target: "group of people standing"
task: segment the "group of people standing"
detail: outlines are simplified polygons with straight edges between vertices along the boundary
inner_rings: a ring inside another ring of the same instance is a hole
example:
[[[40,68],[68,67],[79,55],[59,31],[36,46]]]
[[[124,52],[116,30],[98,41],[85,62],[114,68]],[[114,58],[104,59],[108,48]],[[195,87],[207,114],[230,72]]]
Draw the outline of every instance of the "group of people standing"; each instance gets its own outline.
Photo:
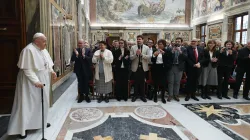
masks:
[[[246,46],[236,51],[234,42],[229,40],[225,42],[222,48],[215,40],[209,40],[205,48],[199,47],[197,39],[192,39],[190,45],[184,46],[183,39],[178,37],[169,46],[163,38],[158,41],[155,48],[152,40],[148,40],[148,46],[143,44],[143,35],[137,35],[137,44],[129,47],[128,48],[125,40],[114,41],[114,47],[107,49],[107,45],[105,41],[99,41],[99,49],[93,51],[87,47],[88,43],[83,40],[78,40],[78,48],[74,49],[71,59],[71,61],[75,62],[74,67],[78,82],[78,90],[79,94],[78,103],[82,102],[85,99],[87,103],[91,102],[89,95],[89,81],[95,78],[96,91],[99,95],[98,103],[104,101],[109,103],[109,95],[113,90],[112,86],[115,85],[115,96],[119,102],[122,99],[127,101],[128,97],[128,80],[132,78],[134,81],[135,92],[131,102],[135,102],[138,97],[144,102],[147,102],[146,97],[157,102],[157,91],[161,88],[161,101],[166,104],[165,95],[166,88],[169,94],[167,101],[171,101],[172,98],[179,102],[179,96],[180,82],[184,71],[187,76],[187,81],[185,89],[186,95],[185,99],[187,102],[190,98],[199,101],[195,94],[199,84],[202,88],[201,98],[206,99],[212,99],[209,95],[209,86],[215,86],[217,90],[217,97],[220,99],[224,98],[229,99],[228,92],[228,81],[235,68],[236,80],[233,94],[233,98],[237,99],[244,75],[246,75],[244,80],[245,84],[243,90],[243,99],[250,100],[248,96],[250,86],[250,39]],[[27,138],[27,130],[36,129],[40,129],[42,125],[51,126],[47,121],[47,117],[49,106],[49,88],[51,75],[55,80],[57,76],[53,69],[53,62],[46,48],[46,38],[44,34],[40,33],[36,33],[33,37],[33,42],[26,46],[22,51],[17,65],[19,69],[15,94],[15,98],[8,128],[8,135],[15,135],[19,134],[21,139]],[[145,93],[145,82],[149,77],[149,69],[151,72],[154,90],[153,93]],[[39,114],[43,111],[41,101],[43,96],[38,96],[42,87],[44,95],[44,125],[40,120]],[[94,66],[95,75],[92,75],[93,71],[92,66]]]
[[[85,99],[90,103],[88,81],[93,79],[91,66],[93,65],[95,70],[94,79],[96,88],[96,92],[100,95],[98,99],[98,103],[103,102],[101,101],[109,102],[110,93],[114,92],[116,97],[118,101],[123,100],[128,101],[128,81],[133,78],[134,84],[134,95],[132,98],[132,102],[136,101],[139,97],[143,102],[147,102],[146,97],[157,102],[157,95],[159,88],[161,92],[161,101],[166,104],[165,95],[165,91],[167,90],[169,94],[167,101],[174,99],[179,102],[179,96],[180,82],[185,71],[187,77],[187,81],[185,87],[186,96],[185,100],[193,99],[199,101],[195,94],[197,90],[198,84],[201,88],[201,97],[204,99],[212,99],[209,95],[209,90],[211,86],[216,87],[217,95],[219,99],[225,98],[230,99],[228,95],[228,82],[235,64],[237,65],[236,70],[237,74],[236,79],[236,83],[234,87],[234,98],[238,98],[238,93],[243,79],[244,73],[246,73],[245,86],[243,93],[243,99],[250,100],[248,96],[249,89],[250,51],[250,40],[247,45],[248,46],[237,51],[234,50],[234,42],[229,40],[225,42],[223,47],[218,47],[218,43],[214,40],[209,40],[207,43],[205,48],[199,47],[197,39],[192,39],[190,45],[184,47],[183,39],[178,36],[172,44],[168,46],[166,41],[161,39],[154,45],[152,40],[148,40],[147,45],[143,44],[143,35],[137,35],[137,45],[128,46],[126,41],[122,39],[118,41],[113,41],[112,47],[108,46],[105,41],[99,41],[99,49],[93,52],[91,49],[85,47],[83,40],[79,40],[78,45],[79,48],[75,49],[72,55],[71,61],[75,61],[75,71],[78,81],[78,87],[80,95],[78,101],[80,103]],[[153,87],[153,92],[145,93],[145,81],[150,79],[149,73],[151,75]],[[112,86],[115,86],[113,90]]]

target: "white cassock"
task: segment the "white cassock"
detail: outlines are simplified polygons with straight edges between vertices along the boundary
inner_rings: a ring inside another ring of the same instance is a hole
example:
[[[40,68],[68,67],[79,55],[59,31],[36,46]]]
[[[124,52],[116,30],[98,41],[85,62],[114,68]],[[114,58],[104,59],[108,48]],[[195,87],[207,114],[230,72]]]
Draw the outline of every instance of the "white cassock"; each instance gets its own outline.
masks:
[[[25,47],[20,54],[19,61],[17,65],[19,67],[19,71],[17,79],[14,102],[8,129],[8,135],[14,135],[18,134],[25,135],[25,130],[29,130],[38,129],[42,128],[42,112],[41,93],[41,89],[34,86],[37,81],[46,85],[43,89],[44,97],[44,112],[45,124],[47,123],[47,119],[49,106],[50,79],[51,75],[53,63],[49,54],[47,50],[40,50],[35,44],[31,43]]]

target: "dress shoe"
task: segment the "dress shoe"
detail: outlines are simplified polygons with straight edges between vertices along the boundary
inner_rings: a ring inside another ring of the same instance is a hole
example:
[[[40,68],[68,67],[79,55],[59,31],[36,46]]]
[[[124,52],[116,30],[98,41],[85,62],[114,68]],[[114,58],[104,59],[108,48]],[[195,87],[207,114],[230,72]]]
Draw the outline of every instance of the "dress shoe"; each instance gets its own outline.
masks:
[[[162,103],[166,104],[166,101],[164,97],[161,98]]]
[[[46,127],[49,128],[51,126],[50,122],[49,124],[48,122]]]
[[[119,97],[117,97],[117,101],[119,101],[120,103],[121,99],[120,97]]]
[[[196,96],[191,96],[192,99],[196,101],[200,101],[199,100]]]
[[[90,103],[91,101],[88,95],[86,95],[85,99],[87,103]]]
[[[157,94],[155,94],[154,98],[154,102],[157,102]]]
[[[205,94],[201,94],[201,98],[203,99],[207,99],[206,98]]]
[[[178,103],[180,100],[177,94],[176,96],[175,94],[174,98]]]
[[[222,96],[222,97],[228,99],[232,99],[230,97],[226,96]]]
[[[78,99],[77,103],[81,103],[84,99],[83,95],[80,95]]]
[[[20,135],[19,136],[20,139],[25,139],[27,136],[27,130],[25,130],[25,135],[24,136]]]
[[[243,97],[245,100],[250,100],[250,98],[247,96]]]
[[[103,100],[103,96],[101,95],[98,99],[98,101],[96,102],[101,103]]]
[[[234,99],[238,99],[238,97],[235,93],[233,96]]]
[[[152,100],[153,98],[153,96],[152,95],[149,95],[148,94],[147,99]]]
[[[191,96],[186,96],[185,99],[185,101],[189,101],[190,97]]]
[[[104,101],[107,103],[109,102],[109,98],[106,94]]]
[[[157,98],[154,98],[154,102],[156,103],[157,102]]]
[[[147,102],[146,98],[144,97],[139,98],[144,102]]]
[[[207,100],[208,99],[211,100],[211,97],[207,95],[205,96]]]
[[[168,96],[167,101],[170,102],[172,98],[172,96]]]
[[[124,101],[127,101],[128,99],[129,98],[124,98]]]
[[[131,101],[134,102],[136,101],[137,97],[134,96]]]
[[[218,100],[219,99],[222,99],[222,96],[221,95],[217,95]]]

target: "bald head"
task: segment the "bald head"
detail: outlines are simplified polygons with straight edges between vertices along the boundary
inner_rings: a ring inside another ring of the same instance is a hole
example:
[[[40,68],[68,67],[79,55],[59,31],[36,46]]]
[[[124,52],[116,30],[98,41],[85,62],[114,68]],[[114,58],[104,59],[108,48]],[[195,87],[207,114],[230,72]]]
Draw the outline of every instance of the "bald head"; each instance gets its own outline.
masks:
[[[45,35],[41,33],[36,33],[35,35],[34,33],[33,39],[33,43],[42,50],[44,50],[45,49],[47,44],[46,43],[47,39]]]
[[[78,42],[78,46],[79,48],[83,48],[84,42],[84,40],[83,39],[79,39]]]

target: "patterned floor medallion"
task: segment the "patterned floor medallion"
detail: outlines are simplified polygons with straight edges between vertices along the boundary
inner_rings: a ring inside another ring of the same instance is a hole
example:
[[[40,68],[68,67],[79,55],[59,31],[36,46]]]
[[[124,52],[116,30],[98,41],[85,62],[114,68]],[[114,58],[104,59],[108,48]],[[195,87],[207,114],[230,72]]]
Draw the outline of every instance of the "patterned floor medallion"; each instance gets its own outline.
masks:
[[[103,116],[103,112],[101,110],[93,108],[81,108],[83,109],[78,109],[74,111],[70,114],[70,118],[74,121],[79,122],[87,122],[94,121],[99,119]]]
[[[150,119],[159,119],[163,118],[167,115],[166,111],[165,111],[162,109],[158,107],[152,106],[144,106],[136,108],[134,112],[135,112],[135,114],[143,118]]]
[[[158,139],[163,138],[163,140],[167,139],[172,140],[188,139],[193,140],[197,140],[197,138],[187,129],[178,122],[171,114],[166,111],[160,106],[114,106],[110,107],[86,108],[72,108],[60,132],[57,137],[57,140],[67,139],[68,140],[105,140],[139,140],[140,136],[144,136],[142,138],[155,137],[156,133]]]
[[[222,131],[229,136],[234,139],[240,140],[249,139],[250,139],[250,116],[249,112],[250,104],[218,104],[212,103],[210,104],[185,104],[184,106],[211,124],[215,127]]]

